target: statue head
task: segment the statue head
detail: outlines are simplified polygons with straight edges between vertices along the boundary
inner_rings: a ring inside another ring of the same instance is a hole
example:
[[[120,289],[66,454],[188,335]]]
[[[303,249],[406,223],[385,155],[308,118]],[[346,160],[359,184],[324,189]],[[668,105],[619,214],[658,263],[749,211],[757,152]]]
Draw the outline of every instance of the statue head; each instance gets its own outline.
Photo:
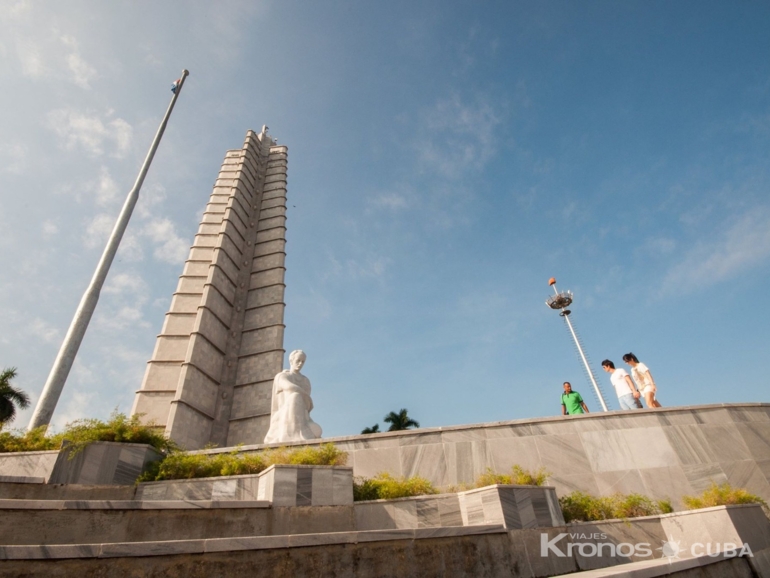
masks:
[[[291,370],[295,372],[299,372],[306,360],[306,354],[301,350],[295,350],[290,353],[289,358],[289,362]]]

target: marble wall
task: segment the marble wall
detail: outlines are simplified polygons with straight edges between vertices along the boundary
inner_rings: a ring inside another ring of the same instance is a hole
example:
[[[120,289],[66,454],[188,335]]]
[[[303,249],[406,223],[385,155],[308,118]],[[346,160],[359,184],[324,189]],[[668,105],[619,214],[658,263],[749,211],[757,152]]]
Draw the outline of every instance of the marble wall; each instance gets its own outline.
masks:
[[[683,495],[699,493],[713,481],[745,488],[770,501],[770,404],[750,403],[695,406],[552,417],[334,438],[288,445],[316,445],[330,441],[349,453],[348,462],[356,476],[373,476],[382,471],[397,476],[423,476],[442,487],[471,482],[488,468],[499,473],[507,472],[515,463],[527,469],[544,468],[550,473],[548,481],[561,496],[576,489],[598,495],[638,492],[659,499],[670,498],[677,508]],[[267,446],[243,446],[242,451],[255,451]],[[210,453],[225,450],[206,450]]]
[[[80,514],[87,513],[88,503],[63,503],[49,506],[47,512],[57,514],[58,524],[9,509],[9,505],[0,502],[4,523],[0,529],[0,576],[41,575],[91,576],[183,575],[250,576],[265,568],[274,577],[316,576],[321,568],[327,576],[463,576],[486,577],[509,576],[543,577],[590,571],[584,576],[745,576],[770,577],[770,523],[758,505],[739,505],[627,520],[613,520],[542,529],[509,530],[500,525],[407,528],[386,530],[355,530],[342,516],[330,525],[331,509],[351,510],[350,506],[324,507],[324,527],[309,517],[295,518],[296,534],[273,525],[273,535],[269,534],[271,508],[254,506],[245,517],[236,510],[190,502],[176,513],[165,503],[148,509],[114,510],[115,504],[102,504],[91,508],[90,514],[101,513],[100,523],[81,524],[90,541],[77,542],[72,525],[61,524],[61,515],[76,509]],[[748,543],[754,556],[734,559],[745,563],[740,572],[732,566],[717,565],[728,556],[691,556],[687,549],[697,540],[713,554],[727,543]],[[572,539],[567,533],[575,534],[574,542],[593,544],[650,544],[650,554],[636,552],[625,555],[604,547],[599,555],[586,555],[578,546],[565,552]],[[686,549],[672,558],[665,558],[657,545],[668,541]],[[564,555],[542,555],[543,539],[555,542]],[[158,524],[159,512],[175,515]],[[54,533],[62,535],[67,541],[46,539]],[[303,508],[277,508],[285,511],[310,510]]]
[[[55,465],[59,452],[58,450],[48,451],[18,452],[0,454],[0,477],[4,477],[3,482],[22,481],[29,483],[33,480],[37,480],[41,479],[45,482],[47,482]]]
[[[463,492],[421,496],[391,500],[380,500],[355,503],[356,525],[358,531],[415,528],[498,525],[508,529],[545,528],[565,525],[554,489],[550,487],[494,485]]]
[[[59,452],[48,483],[53,484],[107,485],[133,485],[149,464],[160,459],[161,455],[151,446],[144,444],[105,442],[93,442],[81,450],[74,452],[66,446]]]
[[[263,501],[274,506],[316,506],[349,505],[353,503],[352,467],[290,465],[275,465],[258,474],[184,480],[174,480],[142,483],[138,485],[135,500],[198,500]]]

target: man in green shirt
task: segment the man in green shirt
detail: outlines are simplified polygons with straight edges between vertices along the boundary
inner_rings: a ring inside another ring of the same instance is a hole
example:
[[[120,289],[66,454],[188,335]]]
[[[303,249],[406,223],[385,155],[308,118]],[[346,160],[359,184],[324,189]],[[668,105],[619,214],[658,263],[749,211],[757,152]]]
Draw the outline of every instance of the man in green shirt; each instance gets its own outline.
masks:
[[[590,413],[580,394],[577,392],[572,391],[570,382],[564,382],[563,386],[564,392],[561,397],[562,415],[570,415],[588,413]]]

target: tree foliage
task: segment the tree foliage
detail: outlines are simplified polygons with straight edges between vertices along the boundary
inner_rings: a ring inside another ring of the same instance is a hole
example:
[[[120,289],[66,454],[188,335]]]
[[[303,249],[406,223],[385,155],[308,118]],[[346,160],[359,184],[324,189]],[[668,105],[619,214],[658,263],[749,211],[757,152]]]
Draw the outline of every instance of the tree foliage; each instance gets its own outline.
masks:
[[[11,380],[17,376],[16,368],[5,368],[0,374],[0,424],[9,423],[15,419],[16,415],[17,409],[25,409],[29,406],[30,402],[28,395],[21,390],[16,388],[11,385]]]
[[[402,408],[399,412],[394,412],[392,411],[384,417],[384,422],[392,424],[387,431],[399,431],[408,429],[411,427],[420,428],[419,423],[415,420],[409,417],[406,408]]]
[[[372,426],[364,428],[361,432],[361,434],[369,434],[380,433],[379,426],[378,422]]]

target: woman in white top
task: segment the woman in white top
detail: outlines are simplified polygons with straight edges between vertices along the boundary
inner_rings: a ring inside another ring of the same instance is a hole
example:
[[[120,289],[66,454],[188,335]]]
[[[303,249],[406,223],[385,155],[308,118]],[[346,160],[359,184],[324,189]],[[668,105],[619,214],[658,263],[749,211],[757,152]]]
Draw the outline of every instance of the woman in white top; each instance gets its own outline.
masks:
[[[656,393],[657,389],[649,368],[643,363],[641,363],[633,353],[628,353],[623,356],[623,361],[631,367],[631,373],[634,380],[644,396],[645,401],[648,408],[653,408],[662,407],[656,398]]]

